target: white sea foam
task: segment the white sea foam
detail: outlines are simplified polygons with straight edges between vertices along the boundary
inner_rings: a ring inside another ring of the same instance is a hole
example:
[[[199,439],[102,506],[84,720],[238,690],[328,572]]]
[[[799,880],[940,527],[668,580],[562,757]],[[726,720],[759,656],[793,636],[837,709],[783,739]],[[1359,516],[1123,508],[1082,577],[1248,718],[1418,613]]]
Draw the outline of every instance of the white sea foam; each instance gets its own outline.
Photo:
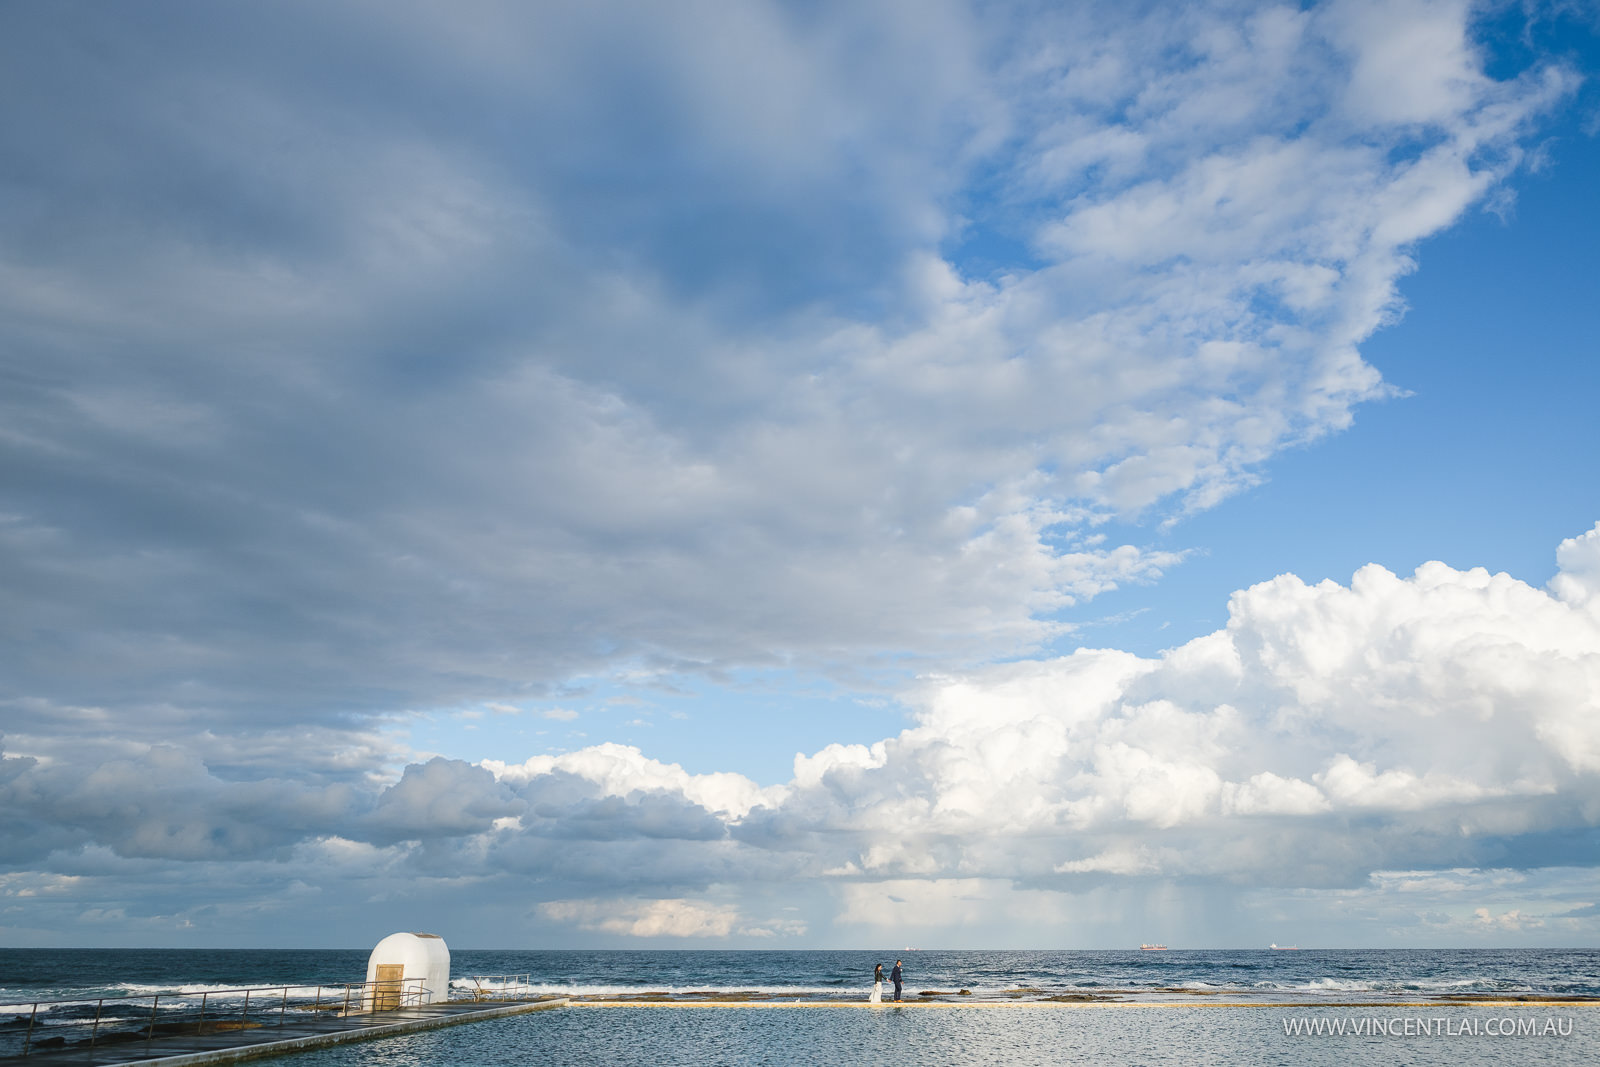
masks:
[[[42,990],[36,999],[0,1004],[0,1012],[30,1013],[37,1002],[40,1007],[71,1007],[97,1004],[101,1001],[126,1000],[148,1000],[159,997],[161,1006],[181,1007],[200,1004],[203,998],[207,1003],[223,1004],[242,1003],[248,992],[252,1000],[261,999],[264,1004],[275,998],[282,999],[286,988],[288,998],[295,999],[322,997],[325,1001],[345,997],[345,985],[273,985],[265,983],[249,986],[209,983],[183,984],[116,983],[91,991],[80,989],[54,991]]]
[[[535,995],[591,996],[637,996],[649,993],[659,993],[677,996],[699,993],[726,995],[736,993],[750,993],[804,996],[844,996],[857,991],[864,997],[870,990],[870,984],[849,987],[833,986],[773,985],[745,984],[721,985],[706,983],[677,985],[671,984],[569,984],[534,982],[526,984],[504,983],[505,987],[523,990]],[[453,979],[451,985],[452,990],[471,990],[473,982]],[[491,983],[484,983],[484,989],[499,988]]]
[[[1500,981],[1484,978],[1439,979],[1411,978],[1400,980],[1386,980],[1378,979],[1356,980],[1321,977],[1302,984],[1283,987],[1297,991],[1342,993],[1379,992],[1440,992],[1476,989],[1491,991],[1531,991],[1531,986],[1510,986]]]
[[[1166,989],[1203,993],[1279,993],[1312,996],[1410,994],[1433,995],[1472,991],[1495,992],[1532,992],[1529,985],[1482,977],[1421,978],[1413,976],[1353,979],[1325,976],[1297,982],[1267,979],[1248,982],[1218,982],[1195,978],[1166,986],[1133,981],[1066,985],[1047,980],[1030,982],[1027,996],[1085,993],[1146,995]],[[458,995],[480,988],[494,994],[546,995],[600,998],[664,994],[676,997],[698,994],[727,995],[743,993],[765,996],[847,1000],[867,997],[871,987],[865,982],[854,984],[709,982],[630,984],[598,982],[520,981],[511,976],[478,980],[471,976],[455,976],[450,983],[451,994]],[[55,1006],[93,1006],[99,999],[160,997],[161,1006],[198,1009],[203,997],[208,1003],[236,1007],[245,998],[244,986],[212,983],[172,984],[120,983],[100,989],[38,990],[39,1003]],[[1015,998],[1016,985],[963,982],[949,975],[931,975],[907,988],[912,997],[925,988],[954,992],[968,988],[975,999]],[[299,1001],[319,997],[326,1003],[341,1000],[347,990],[343,984],[304,984],[288,986],[288,997]],[[33,991],[0,988],[0,1013],[27,1014],[33,1009]],[[252,1006],[282,997],[284,987],[264,984],[251,987]]]

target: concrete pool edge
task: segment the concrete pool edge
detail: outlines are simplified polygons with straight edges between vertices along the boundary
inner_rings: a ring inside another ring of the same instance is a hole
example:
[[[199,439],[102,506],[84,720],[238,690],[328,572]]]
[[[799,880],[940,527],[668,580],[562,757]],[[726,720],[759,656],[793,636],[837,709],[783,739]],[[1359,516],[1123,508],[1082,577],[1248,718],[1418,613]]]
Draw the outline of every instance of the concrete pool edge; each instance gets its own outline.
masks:
[[[117,1060],[117,1067],[198,1067],[205,1065],[232,1063],[289,1054],[478,1022],[567,1006],[566,998],[534,1002],[502,1005],[495,1007],[324,1033],[310,1034],[292,1038],[132,1060]],[[16,1062],[63,1063],[73,1052],[61,1053],[42,1053],[35,1057],[20,1057]]]

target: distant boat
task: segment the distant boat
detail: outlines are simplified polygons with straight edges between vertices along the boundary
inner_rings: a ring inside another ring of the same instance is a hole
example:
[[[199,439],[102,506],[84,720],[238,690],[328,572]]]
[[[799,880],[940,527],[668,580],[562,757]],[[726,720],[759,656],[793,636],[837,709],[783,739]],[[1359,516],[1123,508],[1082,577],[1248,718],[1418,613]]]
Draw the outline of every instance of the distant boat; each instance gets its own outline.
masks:
[[[1164,951],[1168,950],[1168,946],[1164,944],[1158,944],[1144,943],[1140,945],[1140,949],[1144,951]]]
[[[1269,945],[1269,950],[1286,951],[1299,951],[1298,946],[1280,946],[1275,943]]]

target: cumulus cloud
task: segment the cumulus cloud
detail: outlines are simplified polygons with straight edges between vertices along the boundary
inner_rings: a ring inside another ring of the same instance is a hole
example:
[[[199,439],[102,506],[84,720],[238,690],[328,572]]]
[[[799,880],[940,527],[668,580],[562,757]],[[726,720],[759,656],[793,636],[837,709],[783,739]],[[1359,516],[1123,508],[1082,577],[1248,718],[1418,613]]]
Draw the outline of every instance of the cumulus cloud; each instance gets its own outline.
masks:
[[[664,764],[643,755],[636,747],[606,743],[559,756],[532,756],[522,764],[508,765],[492,759],[481,763],[503,781],[525,784],[556,774],[569,775],[591,785],[601,796],[624,797],[640,793],[675,793],[708,811],[739,819],[775,791],[765,792],[746,776],[727,772],[691,775],[675,764]]]
[[[648,901],[549,901],[539,905],[540,914],[559,922],[577,925],[579,929],[620,934],[635,938],[725,938],[734,934],[764,938],[785,934],[804,934],[804,924],[791,920],[780,920],[764,924],[750,924],[741,918],[736,908],[725,905],[710,905],[682,899],[665,899]]]
[[[1564,601],[1576,607],[1585,609],[1593,614],[1600,610],[1600,526],[1580,536],[1564,540],[1557,549],[1559,572],[1551,583],[1553,591]]]
[[[424,764],[407,766],[400,780],[382,792],[368,818],[379,836],[399,839],[468,835],[487,831],[502,819],[514,818],[525,808],[510,791],[499,785],[488,770],[460,761],[435,758]]]
[[[1568,934],[1584,921],[1586,874],[1570,873],[1565,891],[1499,905],[1528,873],[1489,877],[1510,856],[1531,872],[1572,864],[1571,842],[1600,826],[1600,620],[1572,595],[1596,530],[1562,544],[1562,568],[1546,591],[1504,575],[1427,563],[1407,578],[1366,566],[1346,585],[1280,576],[1233,595],[1227,627],[1149,659],[1102,649],[927,679],[907,696],[916,723],[871,746],[835,744],[796,759],[792,781],[764,789],[737,773],[694,774],[615,743],[515,763],[430,760],[383,787],[218,779],[193,755],[161,747],[84,772],[63,762],[6,757],[0,795],[19,861],[74,875],[73,849],[104,850],[104,864],[267,860],[347,872],[385,868],[448,886],[514,884],[538,902],[533,915],[557,928],[633,938],[761,937],[829,926],[996,928],[994,916],[1018,913],[1069,926],[1087,913],[1117,915],[1111,886],[1246,886],[1324,897],[1376,922],[1395,923],[1409,899],[1434,933],[1460,930],[1483,907],[1494,929]],[[805,916],[782,916],[777,900],[806,901]],[[777,919],[751,920],[753,899]]]
[[[1040,925],[1060,925],[1069,903],[1058,895],[1039,891],[1013,892],[1007,883],[978,878],[914,880],[890,880],[869,884],[856,883],[841,888],[841,910],[836,921],[844,927],[863,926],[914,930],[924,932],[988,924],[999,908],[1022,908]]]
[[[6,773],[0,777],[0,799],[19,835],[7,835],[8,846],[29,849],[29,842],[46,843],[54,851],[88,843],[103,844],[125,857],[179,860],[250,858],[273,854],[306,836],[339,824],[357,798],[350,787],[338,784],[316,786],[270,778],[233,782],[218,777],[195,754],[172,745],[154,745],[133,758],[113,759],[97,764],[5,758]]]
[[[1444,865],[1482,860],[1512,836],[1592,827],[1600,811],[1594,747],[1600,736],[1600,625],[1570,596],[1577,539],[1563,543],[1563,569],[1546,592],[1504,575],[1427,563],[1406,579],[1369,565],[1346,586],[1282,576],[1233,595],[1228,626],[1151,660],[1088,648],[1058,660],[1014,663],[959,677],[930,679],[915,696],[918,725],[870,749],[838,746],[798,760],[792,790],[777,809],[755,809],[738,832],[742,838],[774,848],[825,829],[836,843],[856,838],[844,868],[867,875],[984,873],[1051,883],[1050,875],[1240,877],[1282,885],[1306,878],[1361,881],[1373,870],[1423,855]]]

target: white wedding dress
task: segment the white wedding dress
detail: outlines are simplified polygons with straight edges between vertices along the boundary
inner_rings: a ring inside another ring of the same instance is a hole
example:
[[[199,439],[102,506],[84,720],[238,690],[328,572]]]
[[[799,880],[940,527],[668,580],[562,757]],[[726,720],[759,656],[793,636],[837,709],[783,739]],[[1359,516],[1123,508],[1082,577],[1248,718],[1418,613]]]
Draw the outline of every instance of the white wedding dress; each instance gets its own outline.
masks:
[[[880,1004],[882,1001],[882,981],[875,981],[873,985],[873,989],[869,997],[869,1003],[874,1004]]]

